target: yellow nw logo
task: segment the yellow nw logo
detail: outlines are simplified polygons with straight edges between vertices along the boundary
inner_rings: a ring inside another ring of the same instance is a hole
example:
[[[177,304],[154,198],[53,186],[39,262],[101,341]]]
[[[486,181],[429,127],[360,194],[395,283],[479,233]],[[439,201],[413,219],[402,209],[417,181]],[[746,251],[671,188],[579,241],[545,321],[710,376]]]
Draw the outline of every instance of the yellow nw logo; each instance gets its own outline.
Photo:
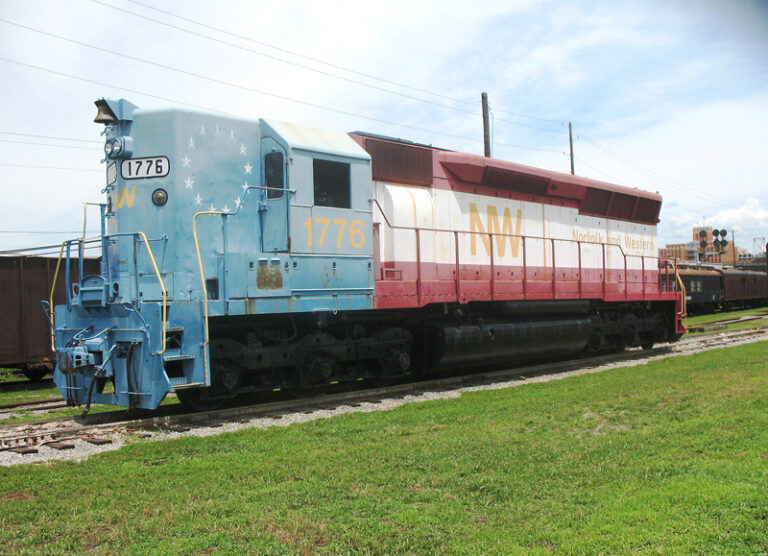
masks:
[[[136,186],[132,186],[129,193],[128,186],[123,186],[122,194],[118,189],[117,194],[117,204],[118,208],[122,208],[124,203],[126,204],[127,208],[132,208]]]
[[[516,257],[519,251],[522,214],[522,209],[517,210],[513,232],[512,216],[509,208],[504,208],[502,223],[500,227],[497,207],[493,205],[487,205],[487,221],[488,231],[486,232],[476,204],[470,202],[470,226],[471,240],[470,249],[471,255],[477,255],[476,241],[478,236],[482,239],[487,256],[491,256],[491,240],[489,235],[493,235],[497,253],[499,257],[504,257],[506,250],[507,243],[510,244],[512,257]]]

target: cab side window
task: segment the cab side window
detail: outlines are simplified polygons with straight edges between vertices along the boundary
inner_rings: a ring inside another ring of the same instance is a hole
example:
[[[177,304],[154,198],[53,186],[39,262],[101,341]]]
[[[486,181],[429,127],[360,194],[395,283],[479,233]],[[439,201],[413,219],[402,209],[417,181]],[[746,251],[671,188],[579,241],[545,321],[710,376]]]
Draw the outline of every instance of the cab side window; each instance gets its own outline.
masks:
[[[313,159],[314,188],[314,205],[341,208],[351,208],[350,181],[350,164],[319,159]]]
[[[266,195],[267,199],[277,199],[282,197],[284,192],[284,172],[283,153],[275,151],[264,155],[264,162],[265,184],[267,188]]]

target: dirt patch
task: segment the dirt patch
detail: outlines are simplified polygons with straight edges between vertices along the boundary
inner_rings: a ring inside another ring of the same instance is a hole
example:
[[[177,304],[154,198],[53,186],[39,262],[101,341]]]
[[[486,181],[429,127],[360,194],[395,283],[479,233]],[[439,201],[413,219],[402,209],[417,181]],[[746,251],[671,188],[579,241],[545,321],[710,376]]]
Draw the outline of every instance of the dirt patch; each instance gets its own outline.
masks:
[[[13,501],[32,501],[35,497],[33,494],[25,492],[17,491],[13,491],[15,492],[4,494],[0,494],[0,502]]]

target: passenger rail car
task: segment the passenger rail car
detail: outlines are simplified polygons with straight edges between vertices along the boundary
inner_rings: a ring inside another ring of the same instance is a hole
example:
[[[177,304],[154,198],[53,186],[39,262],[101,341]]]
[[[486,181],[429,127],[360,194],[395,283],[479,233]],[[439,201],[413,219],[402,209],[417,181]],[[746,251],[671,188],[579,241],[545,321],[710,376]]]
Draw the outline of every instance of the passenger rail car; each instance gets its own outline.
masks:
[[[752,307],[768,305],[768,273],[718,267],[710,265],[683,265],[678,269],[681,280],[686,292],[687,310],[691,313],[708,313],[723,309],[727,310],[743,307]]]
[[[512,363],[535,357],[607,351],[677,339],[684,331],[675,269],[657,258],[656,229],[661,200],[659,195],[483,157],[447,151],[364,133],[342,134],[270,120],[247,120],[185,110],[141,110],[124,100],[99,100],[97,122],[105,125],[106,202],[102,205],[102,271],[69,286],[67,304],[56,307],[54,318],[57,355],[56,383],[71,403],[104,403],[152,409],[173,389],[184,402],[196,407],[212,406],[239,393],[288,387],[308,391],[320,385],[369,378],[384,380],[494,362]]]

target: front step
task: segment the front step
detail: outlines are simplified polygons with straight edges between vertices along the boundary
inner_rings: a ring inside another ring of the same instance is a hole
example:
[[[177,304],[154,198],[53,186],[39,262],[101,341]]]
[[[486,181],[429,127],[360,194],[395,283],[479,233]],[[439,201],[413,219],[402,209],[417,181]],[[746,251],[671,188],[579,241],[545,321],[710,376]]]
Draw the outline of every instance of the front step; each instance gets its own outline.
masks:
[[[196,355],[192,354],[170,353],[168,352],[176,352],[179,350],[175,349],[173,350],[168,350],[163,356],[164,362],[174,361],[178,361],[194,359]]]
[[[201,382],[187,383],[185,377],[178,378],[174,378],[170,379],[170,383],[174,390],[203,387],[206,386]]]

